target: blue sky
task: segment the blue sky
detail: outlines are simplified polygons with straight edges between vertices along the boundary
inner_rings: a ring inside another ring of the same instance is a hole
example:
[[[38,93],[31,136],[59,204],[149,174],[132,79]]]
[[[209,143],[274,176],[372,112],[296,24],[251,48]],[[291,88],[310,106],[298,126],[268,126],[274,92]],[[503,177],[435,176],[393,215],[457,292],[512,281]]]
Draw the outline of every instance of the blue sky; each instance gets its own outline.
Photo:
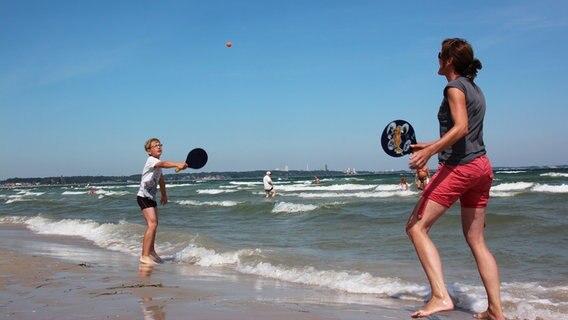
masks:
[[[0,2],[0,137],[0,179],[15,177],[39,177],[81,175],[127,175],[140,173],[147,154],[142,147],[147,138],[159,137],[164,145],[163,160],[183,160],[190,149],[201,146],[209,152],[209,164],[200,171],[237,171],[278,168],[343,170],[348,167],[374,171],[407,169],[408,158],[388,158],[379,146],[380,133],[389,120],[406,119],[414,125],[419,142],[437,139],[437,113],[446,79],[437,75],[439,43],[450,36],[469,39],[483,65],[476,81],[484,91],[488,104],[485,126],[485,141],[494,166],[568,165],[568,149],[560,143],[567,141],[568,6],[567,1],[416,1],[334,0],[82,1],[4,0]],[[234,47],[226,48],[225,41],[231,41]]]

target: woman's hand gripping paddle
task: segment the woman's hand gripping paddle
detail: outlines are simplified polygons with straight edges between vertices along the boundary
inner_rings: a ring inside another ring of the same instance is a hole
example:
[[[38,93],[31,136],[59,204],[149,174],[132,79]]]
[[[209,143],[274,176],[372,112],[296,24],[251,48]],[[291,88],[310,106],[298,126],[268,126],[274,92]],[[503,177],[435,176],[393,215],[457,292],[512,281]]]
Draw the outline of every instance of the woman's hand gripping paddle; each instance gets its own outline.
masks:
[[[412,153],[411,144],[417,144],[414,130],[411,124],[403,120],[394,120],[387,125],[383,131],[381,138],[381,144],[384,151],[391,157],[400,157]]]
[[[195,169],[199,169],[203,167],[207,163],[208,159],[208,156],[205,150],[201,148],[195,148],[189,152],[186,158],[186,162],[189,168]],[[182,170],[176,169],[176,173],[178,173]]]

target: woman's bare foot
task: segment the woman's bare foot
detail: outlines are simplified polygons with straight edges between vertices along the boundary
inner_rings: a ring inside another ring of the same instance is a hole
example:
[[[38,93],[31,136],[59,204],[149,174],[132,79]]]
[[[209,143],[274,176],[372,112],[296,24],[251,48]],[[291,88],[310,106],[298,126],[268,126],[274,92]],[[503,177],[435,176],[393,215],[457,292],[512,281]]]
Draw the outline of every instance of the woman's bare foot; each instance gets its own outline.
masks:
[[[153,252],[150,256],[153,261],[159,264],[163,263],[163,260],[159,257],[157,253]]]
[[[474,319],[485,320],[498,320],[505,319],[501,312],[498,317],[494,315],[489,311],[491,310],[486,310],[486,311],[472,315]]]
[[[475,319],[485,320],[489,320],[489,313],[488,311],[484,311],[484,312],[474,314],[473,317]]]
[[[140,262],[144,264],[154,265],[158,264],[149,256],[141,256],[139,260]]]
[[[426,305],[424,308],[416,312],[411,315],[412,318],[418,318],[427,317],[435,313],[454,310],[453,302],[449,299],[443,300],[436,298],[432,298]]]

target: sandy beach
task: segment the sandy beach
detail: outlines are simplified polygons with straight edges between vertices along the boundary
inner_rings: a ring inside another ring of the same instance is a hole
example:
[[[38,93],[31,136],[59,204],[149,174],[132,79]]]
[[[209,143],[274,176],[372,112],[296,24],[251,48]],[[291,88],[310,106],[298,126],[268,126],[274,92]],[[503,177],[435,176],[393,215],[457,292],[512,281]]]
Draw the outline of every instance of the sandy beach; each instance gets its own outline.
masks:
[[[0,310],[7,319],[246,319],[304,319],[308,320],[335,319],[408,319],[411,311],[417,309],[421,305],[402,305],[396,300],[391,301],[365,296],[326,291],[311,287],[234,273],[229,270],[205,270],[197,266],[180,266],[174,263],[167,263],[153,267],[141,266],[131,257],[125,255],[122,262],[112,257],[102,262],[97,254],[89,261],[60,259],[41,254],[20,252],[31,243],[42,243],[46,248],[46,239],[56,246],[69,241],[84,241],[79,239],[37,235],[21,227],[1,226],[0,231],[0,267],[1,273]],[[469,319],[471,315],[460,310],[434,316],[432,319]],[[80,259],[85,258],[80,254],[75,254]]]

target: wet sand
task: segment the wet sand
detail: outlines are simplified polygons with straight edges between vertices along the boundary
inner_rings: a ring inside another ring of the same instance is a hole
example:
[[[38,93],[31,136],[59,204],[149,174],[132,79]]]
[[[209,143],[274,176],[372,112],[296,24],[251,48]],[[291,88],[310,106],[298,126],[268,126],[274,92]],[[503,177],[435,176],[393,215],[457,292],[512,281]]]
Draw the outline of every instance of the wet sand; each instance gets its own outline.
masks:
[[[379,298],[366,295],[353,295],[235,273],[229,270],[207,268],[169,263],[153,267],[137,264],[135,257],[125,256],[121,264],[115,258],[104,262],[95,260],[79,262],[56,258],[41,254],[22,252],[22,247],[12,249],[6,235],[17,235],[34,241],[51,238],[47,236],[36,235],[26,230],[0,227],[0,313],[7,319],[217,319],[272,319],[276,320],[303,319],[307,320],[340,319],[410,319],[410,313],[420,307],[422,303]],[[459,311],[453,311],[433,316],[429,319],[471,319],[471,314]],[[79,241],[72,238],[63,241]]]

